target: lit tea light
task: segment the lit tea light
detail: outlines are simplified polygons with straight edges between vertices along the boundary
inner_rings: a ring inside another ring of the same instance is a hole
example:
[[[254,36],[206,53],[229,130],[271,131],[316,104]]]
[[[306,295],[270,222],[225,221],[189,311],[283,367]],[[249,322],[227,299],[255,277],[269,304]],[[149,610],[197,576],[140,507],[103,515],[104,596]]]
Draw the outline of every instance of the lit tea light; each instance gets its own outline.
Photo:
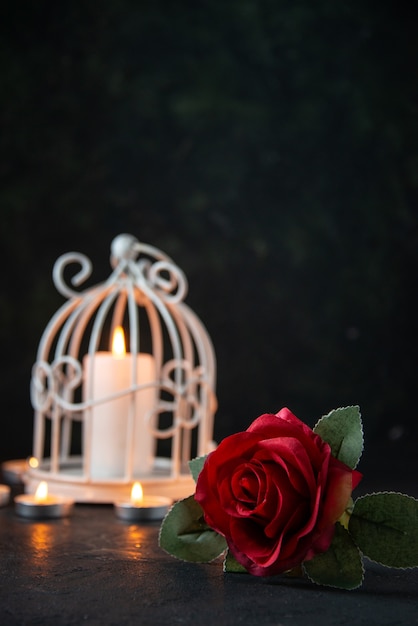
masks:
[[[172,503],[170,498],[159,496],[144,495],[142,487],[139,482],[135,482],[132,487],[130,501],[114,502],[115,512],[117,517],[125,521],[153,521],[163,519],[167,513]]]
[[[8,504],[10,497],[10,488],[9,486],[0,484],[0,506],[4,506]]]
[[[34,457],[30,457],[29,459],[23,459],[11,460],[3,462],[1,466],[2,473],[3,479],[8,485],[21,485],[24,481],[24,477],[29,468],[36,468],[39,464],[38,460]]]
[[[48,486],[46,482],[42,480],[37,487],[35,494],[24,494],[16,496],[14,500],[16,513],[20,516],[32,519],[58,518],[68,516],[71,512],[74,504],[73,500],[61,496],[53,495],[48,493]]]

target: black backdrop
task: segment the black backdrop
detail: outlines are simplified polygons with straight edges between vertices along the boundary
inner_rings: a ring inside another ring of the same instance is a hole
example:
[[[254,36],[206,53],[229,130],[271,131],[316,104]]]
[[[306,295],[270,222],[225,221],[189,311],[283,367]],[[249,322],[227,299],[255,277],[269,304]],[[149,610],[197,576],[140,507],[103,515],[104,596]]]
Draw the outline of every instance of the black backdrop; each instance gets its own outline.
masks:
[[[74,2],[8,2],[1,10],[1,181],[0,185],[2,294],[0,312],[2,357],[0,458],[18,458],[31,453],[32,413],[29,397],[30,371],[43,328],[63,300],[51,283],[53,261],[64,252],[77,250],[92,258],[97,283],[109,274],[109,245],[114,236],[125,231],[167,252],[187,274],[190,286],[187,302],[206,324],[217,352],[219,407],[215,430],[217,440],[248,425],[258,414],[288,406],[310,425],[336,405],[360,404],[369,441],[385,440],[401,452],[417,435],[416,395],[418,230],[417,201],[418,177],[417,12],[399,2],[278,0],[180,0],[175,2],[114,0],[92,3]]]

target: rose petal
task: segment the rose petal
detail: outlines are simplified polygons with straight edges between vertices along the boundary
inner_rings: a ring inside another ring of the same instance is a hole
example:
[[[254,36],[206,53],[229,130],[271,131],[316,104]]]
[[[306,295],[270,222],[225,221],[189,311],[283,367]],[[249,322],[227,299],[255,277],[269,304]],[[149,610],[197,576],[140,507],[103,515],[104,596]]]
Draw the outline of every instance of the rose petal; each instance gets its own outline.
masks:
[[[327,475],[327,490],[325,494],[324,503],[322,513],[322,517],[332,523],[337,521],[343,513],[351,496],[353,489],[353,473],[356,486],[359,481],[357,476],[358,472],[354,472],[348,467],[333,457],[331,457]]]

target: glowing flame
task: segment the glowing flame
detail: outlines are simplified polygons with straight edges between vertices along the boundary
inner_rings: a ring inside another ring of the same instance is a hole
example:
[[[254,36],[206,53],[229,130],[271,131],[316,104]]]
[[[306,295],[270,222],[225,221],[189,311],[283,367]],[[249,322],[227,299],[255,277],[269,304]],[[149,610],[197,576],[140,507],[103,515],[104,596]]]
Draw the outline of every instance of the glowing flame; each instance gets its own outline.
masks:
[[[41,481],[38,486],[36,490],[34,498],[36,503],[41,503],[46,501],[48,496],[48,486],[46,481]]]
[[[38,467],[39,465],[38,459],[35,457],[30,457],[28,460],[28,464],[30,468],[34,469]]]
[[[126,354],[125,340],[123,328],[121,326],[117,326],[114,331],[112,343],[112,353],[115,358],[124,358]]]
[[[131,503],[135,506],[140,506],[143,500],[143,490],[142,486],[140,482],[135,482],[132,487],[131,494]]]

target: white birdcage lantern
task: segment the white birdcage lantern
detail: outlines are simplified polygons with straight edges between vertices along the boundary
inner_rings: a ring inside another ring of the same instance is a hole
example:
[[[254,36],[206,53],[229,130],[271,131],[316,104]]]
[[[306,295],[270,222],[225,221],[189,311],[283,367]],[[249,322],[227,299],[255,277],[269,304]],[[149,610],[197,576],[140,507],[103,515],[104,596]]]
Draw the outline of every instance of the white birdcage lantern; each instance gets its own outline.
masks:
[[[58,291],[68,299],[50,320],[41,338],[31,380],[31,399],[35,411],[33,453],[38,467],[29,467],[26,478],[26,491],[33,492],[40,480],[47,480],[50,492],[70,496],[79,502],[111,502],[129,495],[133,481],[140,481],[145,494],[166,496],[176,499],[190,495],[194,489],[188,465],[190,458],[207,454],[216,445],[212,442],[215,401],[216,363],[212,344],[204,325],[183,301],[187,291],[186,277],[170,258],[156,248],[141,243],[131,235],[122,234],[112,240],[110,261],[113,270],[107,281],[83,291],[77,291],[67,285],[64,274],[68,264],[77,263],[82,268],[71,280],[73,287],[79,287],[91,274],[91,261],[80,253],[66,253],[58,259],[53,269],[53,278]]]

